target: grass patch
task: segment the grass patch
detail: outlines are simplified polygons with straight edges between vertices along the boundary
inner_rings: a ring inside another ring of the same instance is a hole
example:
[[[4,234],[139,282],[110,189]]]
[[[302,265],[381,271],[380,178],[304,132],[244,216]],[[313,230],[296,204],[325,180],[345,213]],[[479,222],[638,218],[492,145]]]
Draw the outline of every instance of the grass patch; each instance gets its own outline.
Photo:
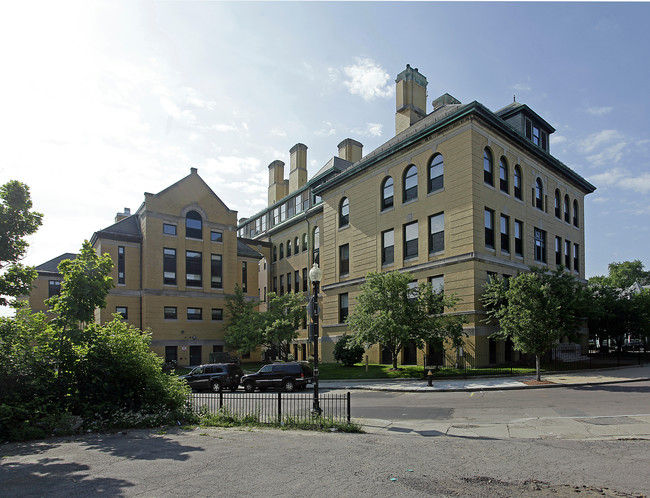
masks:
[[[253,427],[276,428],[284,430],[290,430],[294,429],[330,432],[363,433],[362,425],[352,422],[342,422],[322,417],[313,417],[310,419],[297,419],[289,417],[267,423],[261,421],[258,415],[248,415],[242,416],[232,413],[227,408],[222,408],[215,412],[209,412],[205,409],[201,409],[198,414],[200,427]]]

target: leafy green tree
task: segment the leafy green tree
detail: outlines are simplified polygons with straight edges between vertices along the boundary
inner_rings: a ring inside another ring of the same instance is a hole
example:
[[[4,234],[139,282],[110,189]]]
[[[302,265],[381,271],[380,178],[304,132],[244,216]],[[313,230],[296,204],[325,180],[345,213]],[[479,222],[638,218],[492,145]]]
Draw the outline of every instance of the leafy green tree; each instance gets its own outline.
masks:
[[[491,279],[481,300],[488,314],[488,321],[499,324],[500,330],[491,336],[498,339],[511,338],[515,349],[527,354],[534,354],[536,358],[536,378],[540,381],[540,361],[542,356],[564,337],[573,337],[586,317],[587,294],[583,286],[576,279],[561,268],[552,272],[532,267],[530,271],[509,279],[507,285],[498,277]]]
[[[333,353],[334,359],[338,362],[342,363],[345,366],[351,366],[362,361],[365,350],[363,346],[356,342],[353,336],[344,333],[339,339],[335,345]]]
[[[268,307],[267,311],[263,313],[264,325],[264,332],[262,340],[262,344],[268,349],[277,349],[280,357],[287,361],[290,353],[290,343],[298,337],[298,329],[303,318],[306,312],[304,307],[305,305],[303,294],[287,293],[280,296],[272,292],[268,294]]]
[[[10,300],[2,296],[16,297],[30,293],[31,285],[37,274],[33,267],[26,266],[19,262],[24,257],[28,244],[25,237],[36,232],[42,223],[42,214],[31,211],[32,203],[28,186],[17,181],[10,181],[0,187],[0,270],[4,270],[0,276],[0,306],[13,305],[17,304],[15,300]]]
[[[58,268],[63,277],[60,294],[51,298],[46,302],[58,316],[59,321],[64,327],[69,329],[80,328],[94,321],[94,313],[96,308],[106,308],[106,296],[113,286],[113,279],[109,276],[114,266],[109,254],[99,255],[87,240],[83,243],[80,253],[76,259],[63,261],[59,264]]]
[[[643,263],[638,259],[633,261],[613,262],[608,265],[608,276],[596,276],[589,279],[589,284],[600,284],[622,289],[627,289],[635,283],[642,285],[650,285],[650,271],[645,271]]]
[[[242,288],[236,283],[234,294],[226,297],[226,307],[228,319],[225,338],[226,346],[230,349],[235,350],[243,354],[247,354],[254,350],[263,343],[264,330],[265,326],[264,321],[264,316],[254,309],[258,303],[246,300]]]
[[[357,299],[355,307],[347,319],[347,324],[354,333],[354,337],[358,344],[375,344],[379,343],[390,351],[393,368],[397,368],[398,354],[412,340],[420,350],[426,342],[432,342],[440,338],[449,338],[456,347],[462,344],[464,318],[459,316],[444,313],[444,309],[453,310],[458,300],[453,296],[447,296],[443,293],[435,293],[429,283],[423,283],[416,287],[409,287],[413,279],[412,274],[395,271],[386,273],[369,273]]]

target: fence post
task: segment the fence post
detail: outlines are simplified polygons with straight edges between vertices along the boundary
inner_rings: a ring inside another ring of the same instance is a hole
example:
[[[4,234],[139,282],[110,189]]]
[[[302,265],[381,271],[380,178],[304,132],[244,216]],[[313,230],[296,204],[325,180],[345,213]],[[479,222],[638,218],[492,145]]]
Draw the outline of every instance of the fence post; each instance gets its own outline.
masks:
[[[220,391],[219,394],[219,408],[222,409],[223,407],[223,391]]]
[[[351,394],[349,390],[347,393],[347,422],[350,423],[351,419]]]
[[[281,397],[282,393],[280,390],[278,393],[278,422],[281,422],[282,420],[282,408]]]

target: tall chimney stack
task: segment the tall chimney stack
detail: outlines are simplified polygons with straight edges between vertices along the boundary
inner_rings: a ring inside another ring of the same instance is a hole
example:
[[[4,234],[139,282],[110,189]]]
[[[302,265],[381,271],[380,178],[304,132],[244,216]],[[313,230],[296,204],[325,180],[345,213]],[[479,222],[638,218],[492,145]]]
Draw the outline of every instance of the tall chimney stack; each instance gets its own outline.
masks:
[[[362,153],[363,145],[359,142],[350,138],[347,138],[338,144],[339,155],[338,153],[339,158],[355,163],[362,158]]]
[[[419,73],[417,68],[412,68],[407,64],[406,69],[399,74],[396,79],[396,135],[402,132],[426,116],[426,88],[428,84],[426,77]]]
[[[307,183],[307,146],[299,142],[290,149],[290,163],[289,182],[288,195],[298,190]]]

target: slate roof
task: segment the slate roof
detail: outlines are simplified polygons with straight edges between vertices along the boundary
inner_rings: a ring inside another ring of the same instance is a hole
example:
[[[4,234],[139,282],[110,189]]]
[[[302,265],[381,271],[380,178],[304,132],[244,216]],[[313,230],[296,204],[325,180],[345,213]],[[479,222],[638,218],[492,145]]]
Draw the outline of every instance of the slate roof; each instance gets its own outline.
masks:
[[[237,241],[237,256],[240,257],[250,258],[257,259],[262,259],[263,255],[256,251],[251,248],[239,239]]]
[[[142,236],[137,215],[132,215],[112,225],[94,233],[91,239],[92,245],[99,238],[114,240],[125,241],[139,242],[142,240]]]
[[[35,267],[35,268],[40,275],[59,275],[58,266],[61,261],[68,259],[73,260],[77,258],[77,254],[71,253],[65,253],[63,254]]]

